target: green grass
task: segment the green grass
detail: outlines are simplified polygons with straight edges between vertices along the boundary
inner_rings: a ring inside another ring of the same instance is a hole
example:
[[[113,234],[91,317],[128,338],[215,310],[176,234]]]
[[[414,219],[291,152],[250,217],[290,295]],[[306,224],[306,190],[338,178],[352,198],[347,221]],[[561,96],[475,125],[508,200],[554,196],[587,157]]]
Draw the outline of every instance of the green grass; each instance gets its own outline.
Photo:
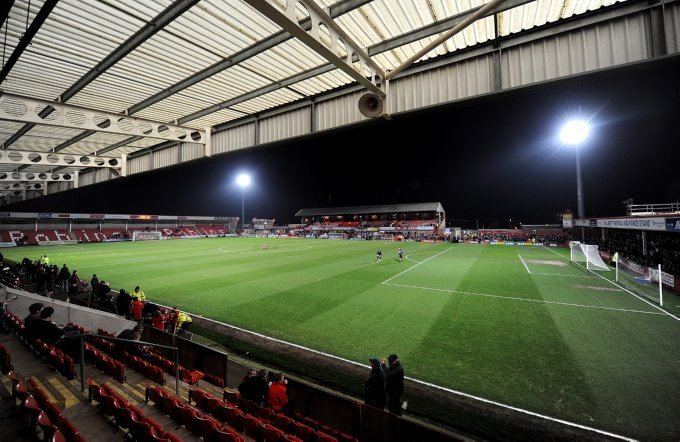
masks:
[[[606,281],[568,262],[568,250],[527,247],[403,243],[409,259],[401,263],[396,260],[397,243],[308,240],[268,240],[271,249],[262,251],[263,239],[232,238],[3,249],[6,258],[39,257],[45,250],[55,264],[65,262],[88,279],[93,272],[116,287],[142,286],[149,299],[363,363],[371,356],[398,353],[408,376],[529,410],[637,438],[678,440],[680,431],[680,322]],[[665,303],[670,312],[680,311],[680,302],[676,296]],[[377,248],[383,249],[384,261],[377,265],[373,259]]]

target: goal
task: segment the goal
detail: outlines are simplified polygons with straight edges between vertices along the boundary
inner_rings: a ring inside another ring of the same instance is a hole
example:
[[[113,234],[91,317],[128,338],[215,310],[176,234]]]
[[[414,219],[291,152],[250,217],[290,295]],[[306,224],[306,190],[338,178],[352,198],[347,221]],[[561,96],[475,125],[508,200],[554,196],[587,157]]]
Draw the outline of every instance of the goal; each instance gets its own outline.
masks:
[[[610,271],[609,267],[603,261],[599,253],[599,247],[596,245],[583,244],[578,241],[570,241],[570,258],[572,262],[579,263],[585,262],[585,267],[589,270],[593,270]]]
[[[162,239],[161,231],[133,231],[132,240],[135,241],[160,240]]]

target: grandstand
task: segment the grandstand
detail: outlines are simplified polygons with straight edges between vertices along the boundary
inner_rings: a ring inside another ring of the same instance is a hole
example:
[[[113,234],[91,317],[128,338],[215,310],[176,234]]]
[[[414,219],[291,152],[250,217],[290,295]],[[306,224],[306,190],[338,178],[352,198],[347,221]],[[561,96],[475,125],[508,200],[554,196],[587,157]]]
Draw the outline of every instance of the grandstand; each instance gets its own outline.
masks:
[[[301,224],[290,229],[293,234],[310,237],[319,236],[330,236],[337,237],[399,239],[425,239],[432,240],[443,237],[443,229],[446,224],[445,212],[440,202],[426,203],[364,206],[344,207],[316,208],[300,209],[295,216],[300,218]]]
[[[680,208],[677,204],[628,204],[626,217],[595,218],[563,216],[564,225],[520,225],[496,219],[489,228],[449,226],[442,202],[395,203],[439,199],[457,216],[483,216],[457,199],[501,199],[493,192],[527,180],[516,171],[556,173],[527,191],[503,194],[514,206],[500,217],[539,203],[544,217],[524,220],[554,222],[561,176],[532,149],[550,150],[541,130],[524,131],[515,121],[535,121],[510,99],[540,99],[557,89],[566,99],[549,105],[589,131],[579,98],[588,97],[593,83],[630,76],[653,86],[680,65],[680,0],[207,0],[5,0],[0,3],[0,205],[9,207],[0,215],[0,440],[308,442],[496,440],[680,440],[680,296]],[[222,194],[227,169],[264,166],[247,155],[300,143],[287,161],[268,161],[310,195],[290,195],[280,179],[246,193],[251,176],[241,170],[238,198]],[[286,166],[303,158],[337,166],[338,174],[300,175]],[[320,205],[331,192],[342,200],[373,205],[300,209],[295,224],[283,225],[296,207]],[[562,134],[576,155],[579,215],[585,211],[581,175],[581,138]],[[410,124],[413,115],[442,117],[436,134]],[[602,116],[630,82],[614,83],[608,103],[589,103]],[[630,125],[656,104],[652,96],[644,108],[612,119]],[[381,184],[388,173],[402,183],[364,192],[367,178]],[[677,110],[676,79],[659,104]],[[677,120],[653,108],[655,131]],[[526,147],[519,155],[494,155],[493,145]],[[465,144],[488,155],[469,159]],[[371,168],[371,177],[354,173],[357,164]],[[674,163],[645,152],[658,166]],[[247,226],[246,207],[260,214]],[[615,188],[618,180],[610,169],[603,174]],[[245,201],[268,193],[252,208]],[[339,134],[347,137],[336,145],[326,142]],[[499,132],[493,143],[479,134]]]

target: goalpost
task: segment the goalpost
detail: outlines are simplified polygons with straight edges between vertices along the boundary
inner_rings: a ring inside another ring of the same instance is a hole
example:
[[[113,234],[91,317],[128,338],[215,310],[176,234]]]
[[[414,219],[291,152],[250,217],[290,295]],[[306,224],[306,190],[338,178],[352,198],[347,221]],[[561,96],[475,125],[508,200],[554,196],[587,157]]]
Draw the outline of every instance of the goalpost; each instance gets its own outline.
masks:
[[[162,240],[162,235],[160,231],[133,231],[132,237],[132,241],[138,241],[157,240]]]
[[[585,262],[585,265],[588,270],[593,270],[610,271],[610,269],[602,259],[599,253],[599,247],[596,245],[583,244],[578,241],[570,241],[570,258],[572,262],[581,263]]]

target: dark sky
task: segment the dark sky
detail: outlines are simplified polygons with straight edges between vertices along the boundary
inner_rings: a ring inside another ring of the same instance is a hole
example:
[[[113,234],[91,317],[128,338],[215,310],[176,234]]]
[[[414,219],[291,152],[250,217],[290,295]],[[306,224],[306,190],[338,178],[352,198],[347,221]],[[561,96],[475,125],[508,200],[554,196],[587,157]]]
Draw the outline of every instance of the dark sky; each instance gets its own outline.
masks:
[[[562,123],[574,115],[590,119],[593,126],[589,140],[583,145],[586,215],[601,216],[624,214],[621,201],[630,197],[641,203],[680,200],[680,66],[677,61],[645,68],[619,71],[555,85],[525,89],[395,117],[390,121],[379,121],[235,153],[69,191],[11,206],[10,210],[87,212],[98,213],[143,213],[177,215],[240,215],[241,194],[233,179],[240,170],[252,173],[254,184],[246,190],[246,217],[274,217],[281,223],[296,221],[293,216],[299,208],[333,205],[354,205],[374,203],[441,201],[449,219],[480,219],[480,225],[504,227],[508,222],[539,223],[555,221],[555,214],[576,207],[574,149],[560,145],[557,134]]]

